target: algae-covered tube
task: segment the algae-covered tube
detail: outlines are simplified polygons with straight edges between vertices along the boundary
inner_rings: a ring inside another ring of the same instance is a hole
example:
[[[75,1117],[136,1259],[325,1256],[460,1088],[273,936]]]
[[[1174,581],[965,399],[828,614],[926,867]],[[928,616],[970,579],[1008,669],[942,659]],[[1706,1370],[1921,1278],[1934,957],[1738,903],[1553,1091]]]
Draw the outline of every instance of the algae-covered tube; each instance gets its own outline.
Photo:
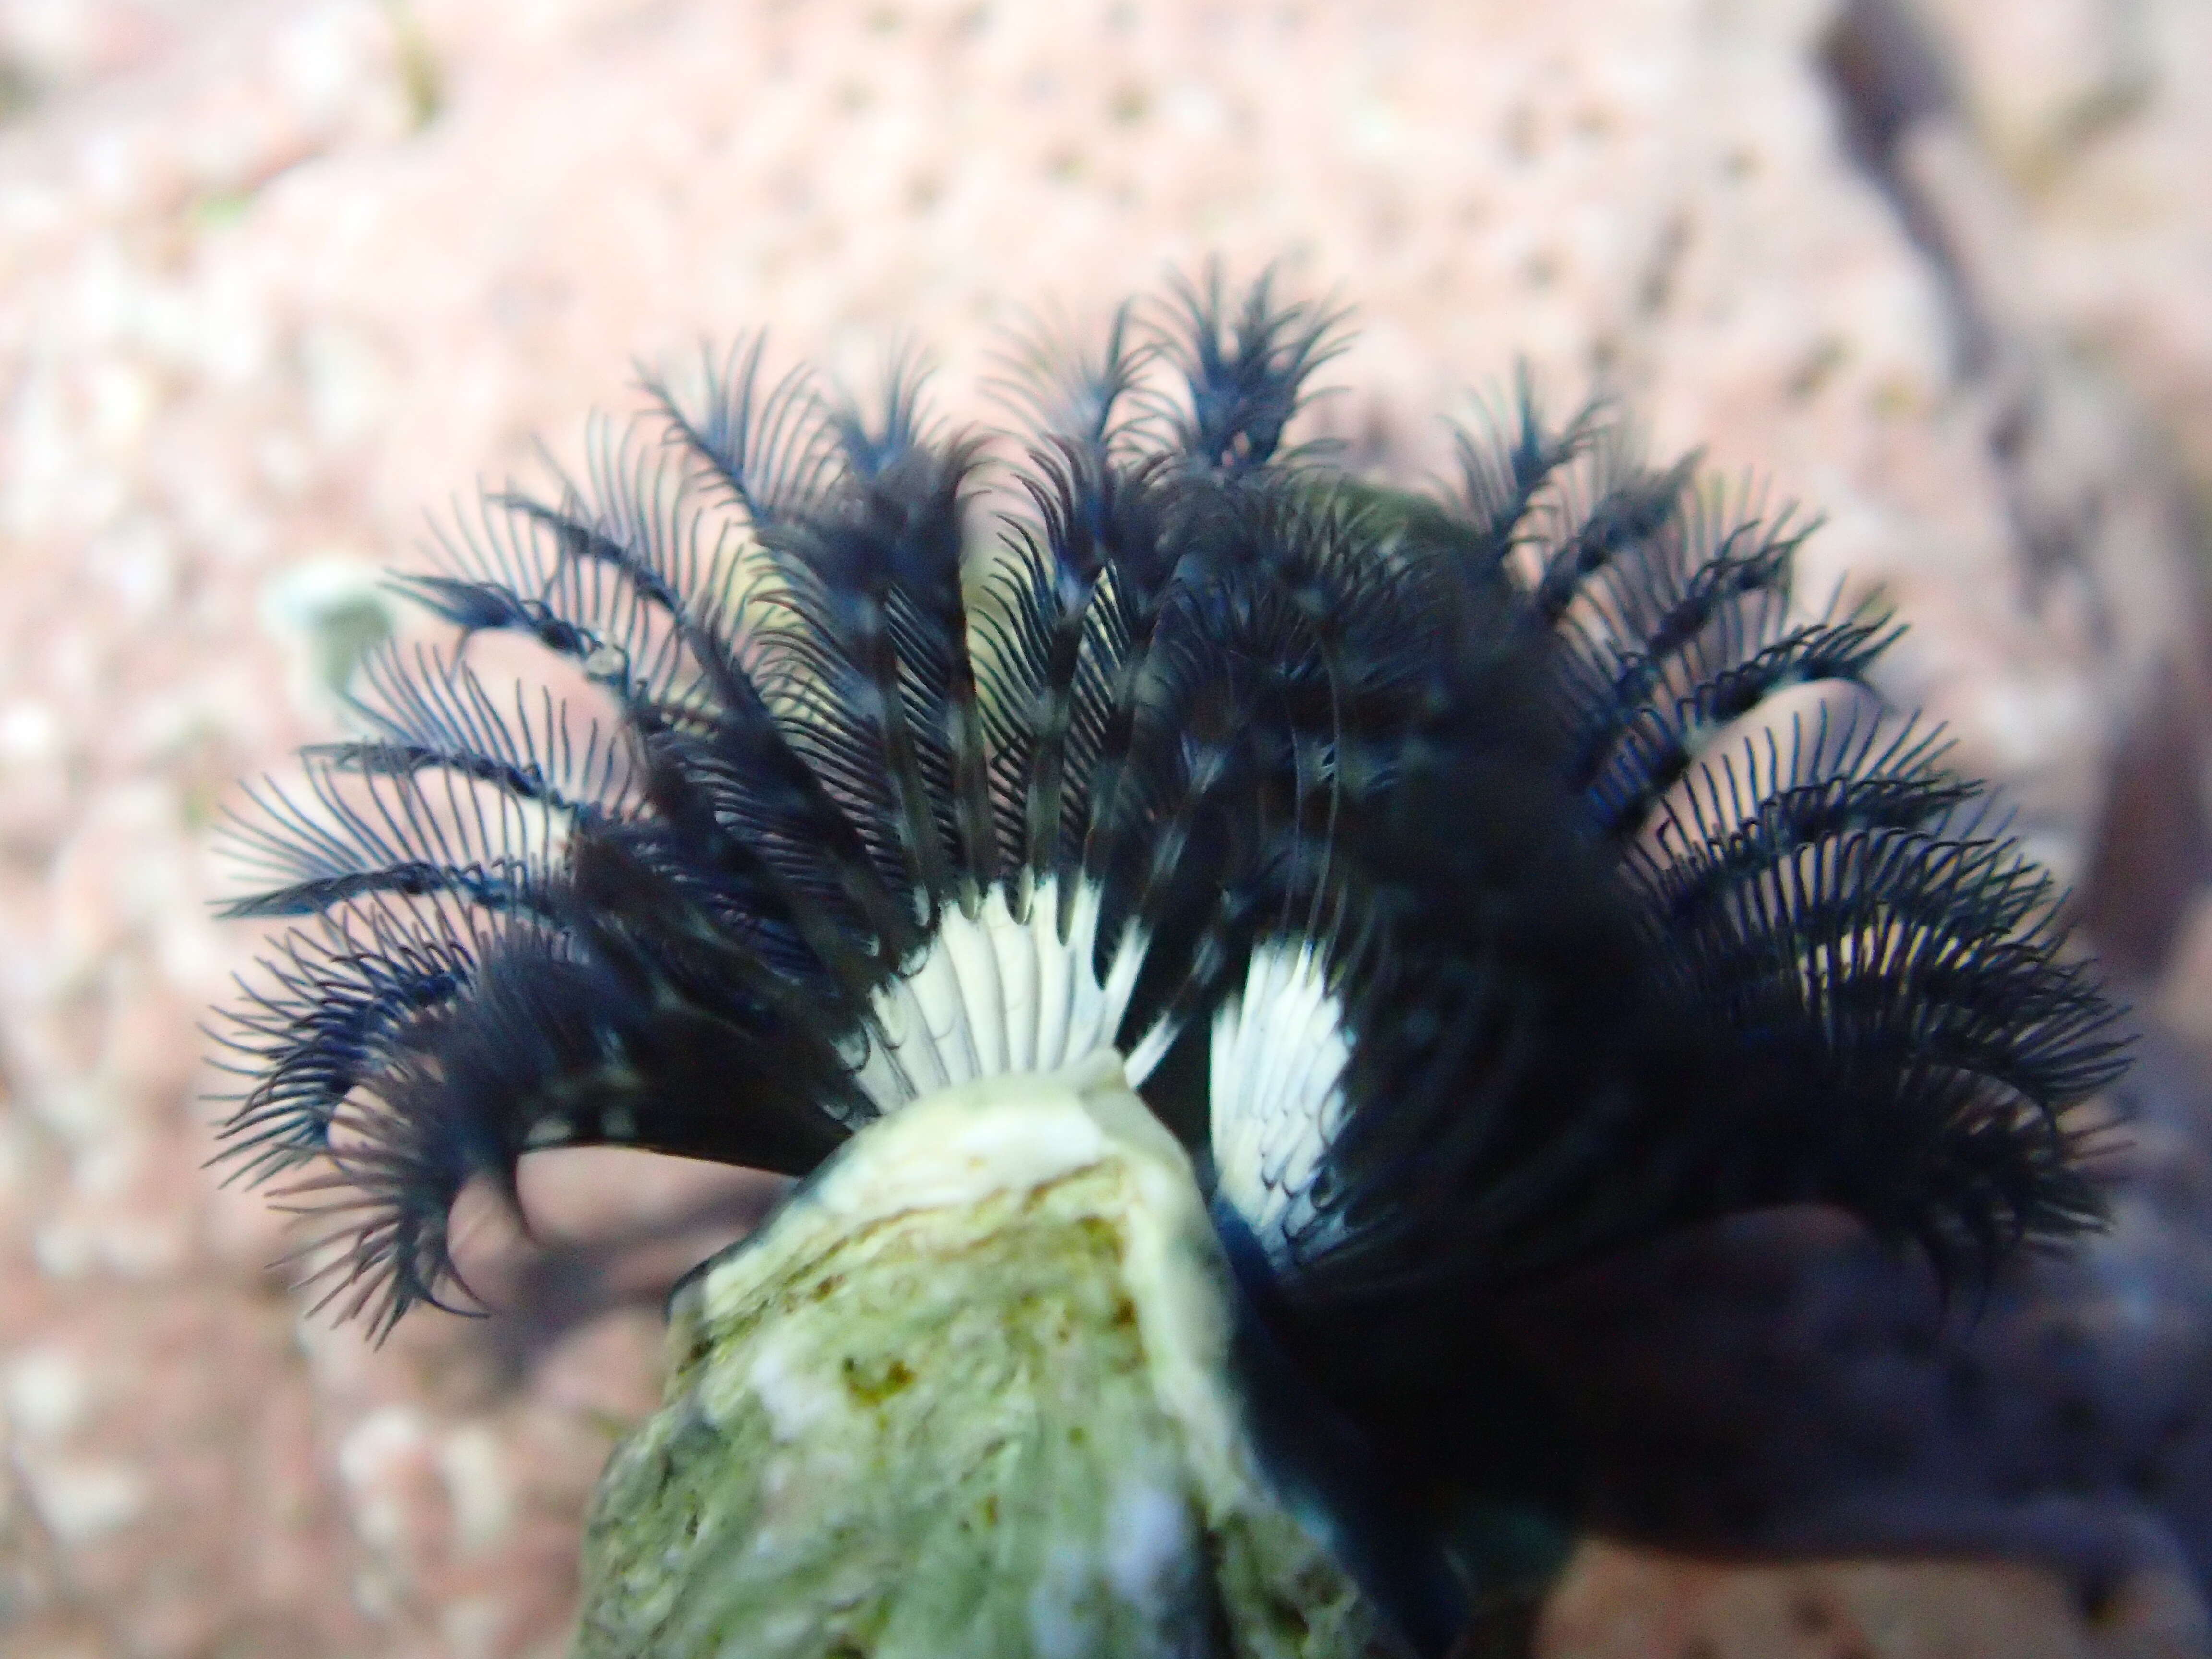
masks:
[[[1268,1478],[1233,1381],[1231,1284],[1187,1155],[1127,1088],[1117,1060],[1100,1054],[1068,1073],[992,1078],[945,1091],[862,1130],[763,1231],[705,1264],[676,1295],[668,1406],[615,1455],[587,1534],[581,1656],[672,1655],[1203,1654],[1237,1631],[1237,1651],[1301,1659],[1393,1652],[1377,1612]]]

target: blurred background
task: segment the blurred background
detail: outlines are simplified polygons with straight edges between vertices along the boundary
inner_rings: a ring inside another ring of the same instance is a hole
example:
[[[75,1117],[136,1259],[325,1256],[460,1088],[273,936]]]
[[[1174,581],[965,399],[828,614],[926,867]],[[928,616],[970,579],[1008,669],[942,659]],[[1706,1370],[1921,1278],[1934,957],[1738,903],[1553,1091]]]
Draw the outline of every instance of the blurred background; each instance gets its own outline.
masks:
[[[1599,1294],[1576,1317],[1592,1421],[1611,1425],[1628,1542],[1584,1547],[1546,1616],[1546,1653],[1693,1659],[2204,1653],[2212,1536],[2212,1124],[2202,1060],[2212,1037],[2205,569],[2212,498],[2212,15],[2204,0],[0,0],[0,1651],[43,1659],[556,1655],[563,1644],[580,1511],[613,1437],[654,1404],[659,1295],[770,1195],[740,1176],[590,1154],[529,1173],[542,1247],[523,1251],[486,1216],[470,1261],[497,1317],[414,1316],[382,1350],[305,1314],[278,1271],[283,1217],[212,1173],[204,1017],[257,948],[252,928],[216,924],[210,837],[238,784],[334,728],[353,662],[403,618],[376,585],[459,497],[579,454],[587,410],[635,409],[635,374],[767,324],[778,349],[860,377],[902,338],[928,344],[948,410],[975,415],[1002,334],[1036,311],[1084,321],[1209,257],[1356,304],[1361,333],[1319,418],[1384,474],[1417,479],[1447,453],[1440,421],[1526,359],[1559,403],[1612,387],[1654,434],[1820,511],[1803,591],[1882,592],[1913,624],[1884,688],[1951,722],[1965,766],[2002,779],[2039,854],[2059,868],[2148,1034],[2113,1233],[2078,1261],[2026,1272],[1965,1332],[1826,1234],[1778,1255],[1725,1239]],[[2054,1504],[2124,1543],[2105,1568],[2059,1571],[2017,1541]],[[2022,1558],[2008,1564],[1850,1562],[1911,1537]],[[1731,1565],[1709,1547],[1819,1539],[1820,1565]],[[1720,1467],[1761,1501],[1716,1519],[1699,1507]]]

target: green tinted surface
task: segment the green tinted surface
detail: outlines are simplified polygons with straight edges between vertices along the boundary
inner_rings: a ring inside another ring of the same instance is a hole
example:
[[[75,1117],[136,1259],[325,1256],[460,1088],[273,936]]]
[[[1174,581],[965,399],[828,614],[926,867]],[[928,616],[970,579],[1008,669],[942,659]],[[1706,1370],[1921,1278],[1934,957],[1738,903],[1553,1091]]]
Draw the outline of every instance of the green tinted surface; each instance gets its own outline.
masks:
[[[1223,1279],[1193,1191],[1162,1221],[1158,1186],[1132,1177],[1150,1151],[1127,1149],[1042,1184],[841,1227],[804,1195],[679,1296],[669,1404],[615,1455],[588,1534],[580,1656],[775,1656],[777,1659],[1143,1655],[1351,1656],[1388,1652],[1368,1603],[1257,1479],[1218,1354]],[[1139,1233],[1170,1247],[1131,1250]],[[1159,1345],[1183,1350],[1164,1368]]]

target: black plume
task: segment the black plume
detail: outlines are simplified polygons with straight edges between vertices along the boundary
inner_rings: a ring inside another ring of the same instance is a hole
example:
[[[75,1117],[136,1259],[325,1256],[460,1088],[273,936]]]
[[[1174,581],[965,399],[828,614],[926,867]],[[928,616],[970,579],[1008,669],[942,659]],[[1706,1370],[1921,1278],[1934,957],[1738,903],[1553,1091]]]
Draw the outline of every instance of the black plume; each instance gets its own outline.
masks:
[[[649,379],[653,418],[594,432],[586,478],[541,496],[499,493],[404,588],[459,635],[455,647],[389,649],[364,677],[360,738],[307,750],[302,783],[264,786],[233,836],[256,885],[230,914],[291,921],[222,1038],[246,1086],[227,1125],[234,1158],[318,1212],[329,1296],[379,1327],[453,1285],[446,1218],[471,1180],[508,1192],[529,1151],[604,1141],[802,1174],[873,1116],[978,1074],[1056,1067],[1110,1044],[1195,1148],[1286,1332],[1369,1323],[1412,1366],[1444,1309],[1704,1217],[1784,1201],[1838,1203],[1959,1273],[2095,1219],[2073,1108],[2118,1071],[2112,1012],[2065,945],[2056,896],[1933,733],[1881,711],[1868,681],[1896,627],[1862,611],[1800,609],[1791,566],[1808,526],[1699,483],[1692,462],[1654,467],[1602,408],[1547,422],[1524,374],[1488,428],[1461,436],[1457,491],[1430,500],[1343,477],[1293,432],[1313,372],[1340,348],[1338,313],[1208,276],[1115,317],[1100,349],[1019,351],[1030,433],[1010,443],[945,431],[908,359],[866,407],[766,368],[760,339],[702,363],[693,390]],[[514,693],[486,684],[468,642],[489,632],[536,642],[548,684]]]
[[[1878,711],[1866,677],[1898,629],[1878,615],[1796,611],[1790,567],[1805,528],[1699,487],[1688,464],[1649,468],[1624,428],[1593,410],[1551,429],[1523,384],[1504,431],[1461,441],[1466,495],[1447,508],[1401,507],[1352,557],[1317,566],[1320,585],[1267,656],[1278,670],[1314,653],[1319,617],[1345,635],[1322,701],[1275,702],[1297,746],[1325,757],[1284,772],[1328,779],[1328,867],[1297,872],[1323,927],[1285,926],[1270,948],[1271,994],[1295,1020],[1315,995],[1340,1011],[1325,1027],[1342,1052],[1285,1098],[1261,1103],[1297,1131],[1252,1129],[1223,1176],[1276,1270],[1276,1292],[1326,1328],[1334,1310],[1402,1308],[1407,1322],[1434,1322],[1437,1300],[1487,1293],[1726,1212],[1809,1200],[1847,1206],[1886,1237],[1920,1242],[1947,1274],[1986,1271],[2009,1247],[2091,1225],[2099,1210],[2069,1108],[2112,1083],[2123,1065],[2112,1008],[2067,951],[2055,894],[1981,802],[1982,788],[1942,769],[1940,738]],[[1248,992],[1230,1006],[1213,1079],[1217,1147],[1229,1079],[1219,1061],[1291,1040]],[[1297,586],[1279,565],[1266,586],[1279,600]]]

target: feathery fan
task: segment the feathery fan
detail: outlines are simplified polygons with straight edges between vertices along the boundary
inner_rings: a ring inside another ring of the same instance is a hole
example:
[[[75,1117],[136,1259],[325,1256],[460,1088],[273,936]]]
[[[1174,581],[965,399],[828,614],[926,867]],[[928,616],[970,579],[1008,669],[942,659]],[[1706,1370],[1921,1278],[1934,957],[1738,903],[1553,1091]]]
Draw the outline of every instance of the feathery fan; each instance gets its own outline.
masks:
[[[938,425],[909,363],[863,409],[797,373],[769,380],[758,339],[709,364],[696,397],[653,381],[648,423],[594,431],[588,479],[551,499],[496,495],[406,591],[459,635],[450,649],[386,647],[360,694],[369,737],[307,750],[303,785],[266,785],[234,836],[258,885],[230,915],[292,920],[226,1036],[246,1088],[226,1126],[233,1158],[324,1218],[312,1250],[326,1297],[382,1332],[413,1304],[456,1298],[447,1214],[472,1180],[505,1188],[530,1151],[602,1142],[806,1176],[864,1126],[962,1084],[1124,1057],[1129,1080],[1190,1149],[1267,1339],[1378,1438],[1473,1479],[1474,1310],[1486,1295],[1698,1219],[1799,1200],[1840,1205],[1958,1277],[2097,1218],[2069,1109],[2118,1074],[2112,1012],[2065,944],[2053,893],[1932,730],[1884,709],[1865,680],[1897,629],[1879,616],[1798,609],[1790,568],[1805,527],[1701,484],[1690,462],[1654,469],[1601,408],[1551,425],[1528,388],[1460,447],[1460,483],[1431,500],[1361,483],[1284,437],[1340,317],[1212,280],[1119,315],[1095,355],[1035,348],[1020,383],[1031,430],[989,442]],[[487,687],[467,641],[492,631],[525,635],[595,721],[574,719],[553,690]]]

